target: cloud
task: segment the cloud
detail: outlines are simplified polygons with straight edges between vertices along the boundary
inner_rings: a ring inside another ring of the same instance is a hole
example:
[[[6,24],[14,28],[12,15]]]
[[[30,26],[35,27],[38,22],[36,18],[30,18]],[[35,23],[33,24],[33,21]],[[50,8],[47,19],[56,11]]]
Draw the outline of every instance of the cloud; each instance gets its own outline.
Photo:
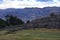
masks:
[[[32,7],[37,7],[41,8],[51,6],[60,6],[60,1],[56,0],[54,0],[51,2],[48,1],[50,0],[45,0],[45,2],[39,2],[41,1],[37,2],[36,0],[3,0],[1,4],[0,5],[0,9],[11,8],[19,8]]]
[[[42,2],[52,2],[54,0],[37,0],[35,1]]]

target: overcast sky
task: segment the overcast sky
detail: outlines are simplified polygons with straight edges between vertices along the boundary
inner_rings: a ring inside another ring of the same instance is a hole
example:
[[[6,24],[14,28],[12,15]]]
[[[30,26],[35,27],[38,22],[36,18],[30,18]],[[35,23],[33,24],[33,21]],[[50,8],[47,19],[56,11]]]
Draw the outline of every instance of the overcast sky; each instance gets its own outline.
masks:
[[[38,8],[48,7],[49,5],[49,7],[53,6],[57,6],[60,7],[60,0],[0,0],[0,9],[11,8],[19,8],[32,7],[40,7]]]

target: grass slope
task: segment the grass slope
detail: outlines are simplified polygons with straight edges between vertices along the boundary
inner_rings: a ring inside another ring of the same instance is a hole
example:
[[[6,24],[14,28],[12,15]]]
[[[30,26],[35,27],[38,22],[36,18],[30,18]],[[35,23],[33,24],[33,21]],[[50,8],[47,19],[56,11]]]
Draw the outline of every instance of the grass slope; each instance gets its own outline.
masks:
[[[9,34],[5,35],[4,33],[8,32],[6,31],[0,31],[0,40],[60,40],[60,30],[53,29],[55,30],[49,29],[37,29],[33,30],[31,29],[29,30],[25,30],[14,32],[13,34]]]

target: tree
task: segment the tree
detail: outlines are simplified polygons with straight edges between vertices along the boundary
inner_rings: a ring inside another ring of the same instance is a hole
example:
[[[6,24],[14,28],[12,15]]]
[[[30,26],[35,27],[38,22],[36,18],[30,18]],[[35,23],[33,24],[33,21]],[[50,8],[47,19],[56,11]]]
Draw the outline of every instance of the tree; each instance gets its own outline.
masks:
[[[16,18],[11,15],[10,14],[9,21],[10,25],[16,25]]]
[[[51,13],[50,16],[51,17],[56,17],[56,14],[55,13]]]
[[[30,23],[29,19],[26,23]]]
[[[17,24],[20,25],[25,23],[20,19],[17,19]]]
[[[9,26],[9,15],[7,15],[5,16],[6,20],[6,25]]]
[[[19,20],[16,16],[10,15],[8,16],[6,16],[7,23],[10,25],[20,25],[24,23],[20,18]]]
[[[4,20],[0,19],[0,28],[5,28],[6,24],[6,22]]]

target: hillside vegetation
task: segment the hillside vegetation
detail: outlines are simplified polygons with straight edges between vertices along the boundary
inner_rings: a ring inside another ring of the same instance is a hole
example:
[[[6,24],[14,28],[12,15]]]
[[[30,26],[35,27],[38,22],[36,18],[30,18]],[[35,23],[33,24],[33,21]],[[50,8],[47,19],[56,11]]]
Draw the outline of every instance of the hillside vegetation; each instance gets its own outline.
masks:
[[[12,16],[14,15],[7,15],[6,17],[6,21],[2,20],[4,21],[0,22],[0,29],[4,28],[2,29],[6,30],[10,31],[8,30],[12,31],[13,30],[14,31],[26,29],[33,29],[38,28],[42,28],[55,29],[60,29],[60,14],[56,15],[58,14],[51,13],[49,16],[37,19],[31,21],[30,23],[29,19],[25,24],[21,19],[17,19],[19,18]],[[5,26],[6,27],[3,26],[4,24]],[[0,19],[0,21],[1,21],[1,20]],[[2,26],[2,24],[3,24],[3,25]]]
[[[27,23],[20,25],[8,26],[6,29],[10,30],[8,29],[15,29],[13,30],[17,29],[16,30],[29,29],[42,28],[55,29],[60,29],[60,15],[57,15],[53,13],[51,13],[50,16],[37,19],[36,19],[30,22],[28,20]]]

